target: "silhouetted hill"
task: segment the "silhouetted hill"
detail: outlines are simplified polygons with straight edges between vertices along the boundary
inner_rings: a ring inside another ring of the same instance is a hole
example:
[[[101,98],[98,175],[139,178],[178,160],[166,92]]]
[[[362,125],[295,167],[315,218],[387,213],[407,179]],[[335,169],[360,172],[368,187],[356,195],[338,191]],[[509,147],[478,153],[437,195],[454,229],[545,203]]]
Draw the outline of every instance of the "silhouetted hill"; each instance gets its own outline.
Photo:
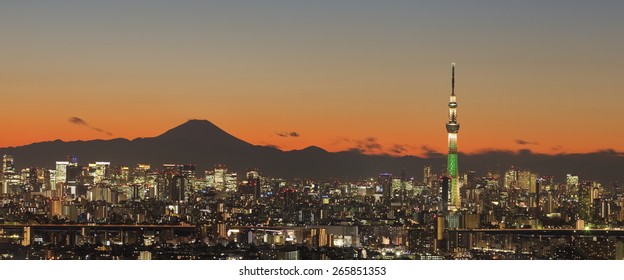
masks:
[[[150,138],[150,139],[162,142],[194,143],[200,145],[218,147],[250,147],[252,145],[237,138],[229,134],[207,120],[190,120],[154,138]]]
[[[230,170],[243,171],[249,168],[258,168],[264,173],[274,177],[339,178],[356,178],[375,177],[381,172],[391,172],[399,175],[402,168],[406,168],[407,174],[421,180],[423,166],[427,164],[432,166],[434,172],[440,172],[446,163],[446,158],[442,156],[423,158],[412,156],[394,157],[386,155],[365,155],[355,151],[329,152],[314,145],[301,150],[283,151],[272,147],[252,145],[229,134],[207,120],[191,120],[158,136],[149,138],[78,141],[65,142],[59,140],[38,143],[17,147],[0,148],[0,154],[10,154],[14,156],[17,168],[23,168],[33,166],[52,168],[56,160],[63,160],[68,154],[77,156],[80,164],[98,161],[108,161],[116,165],[134,166],[139,163],[149,163],[155,168],[159,168],[165,163],[194,163],[199,171],[210,169],[216,164],[226,164]],[[624,179],[620,170],[624,165],[624,155],[613,151],[603,151],[585,154],[569,154],[553,155],[535,154],[525,150],[517,153],[506,151],[493,151],[469,155],[461,154],[459,158],[460,171],[474,170],[482,176],[489,170],[503,171],[513,165],[519,169],[528,169],[538,171],[542,175],[553,175],[561,179],[568,173],[580,174],[582,180],[593,179],[608,181]]]

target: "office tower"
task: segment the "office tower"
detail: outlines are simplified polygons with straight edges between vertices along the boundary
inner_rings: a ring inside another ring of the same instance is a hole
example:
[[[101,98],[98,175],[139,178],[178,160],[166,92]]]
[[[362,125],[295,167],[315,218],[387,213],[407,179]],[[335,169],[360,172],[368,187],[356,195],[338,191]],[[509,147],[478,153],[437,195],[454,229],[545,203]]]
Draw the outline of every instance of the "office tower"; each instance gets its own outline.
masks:
[[[535,201],[535,209],[536,217],[539,218],[541,217],[541,194],[541,179],[537,179],[535,182],[535,192],[536,196]]]
[[[224,181],[225,186],[225,190],[229,192],[235,192],[237,191],[238,183],[238,177],[236,172],[225,173],[225,183]]]
[[[215,166],[213,174],[214,186],[217,190],[224,190],[225,186],[226,180],[227,167],[225,165],[219,164]]]
[[[566,177],[566,187],[567,191],[573,193],[577,192],[579,181],[579,176],[577,175],[567,174]]]
[[[13,156],[4,154],[6,155],[3,155],[2,169],[2,173],[4,174],[9,173],[15,173],[15,170]]]
[[[11,155],[6,155],[6,153],[3,157],[2,166],[2,173],[0,173],[0,181],[2,181],[1,193],[6,194],[10,192],[10,184],[11,178],[15,173],[14,163],[13,158]]]
[[[181,169],[181,175],[189,179],[195,179],[195,165],[191,164],[185,164],[180,167]]]
[[[188,184],[188,179],[181,175],[175,175],[170,182],[169,191],[170,192],[169,196],[169,200],[178,202],[181,201],[185,201],[186,199],[185,195],[186,195],[185,191]]]
[[[586,222],[590,221],[591,216],[592,200],[591,196],[592,190],[592,184],[593,183],[586,181],[578,186],[579,210],[579,218],[584,220]]]
[[[136,168],[133,170],[132,175],[132,183],[141,185],[146,184],[147,178],[147,176],[151,169],[151,166],[148,164],[138,164]]]
[[[466,174],[466,181],[469,187],[472,188],[476,188],[477,182],[476,172],[474,171],[468,171]]]
[[[116,169],[119,173],[116,175],[115,179],[120,181],[124,183],[128,183],[130,179],[130,170],[128,166],[121,166]]]
[[[41,168],[33,167],[30,168],[27,168],[22,170],[22,182],[27,184],[26,185],[28,190],[31,191],[36,192],[40,192],[43,184],[43,173]],[[41,181],[39,175],[41,175]]]
[[[430,185],[431,175],[431,166],[427,165],[423,167],[423,183],[426,185]]]
[[[55,189],[65,185],[67,177],[67,167],[70,163],[67,161],[56,161],[55,184]]]
[[[252,194],[253,194],[254,199],[259,199],[261,194],[261,187],[260,176],[258,170],[251,170],[246,173],[247,179],[247,191]]]
[[[380,173],[379,177],[378,178],[378,185],[382,190],[383,197],[384,201],[384,203],[387,207],[391,205],[392,185],[392,174],[390,173]]]
[[[158,193],[158,195],[167,200],[172,200],[173,193],[172,189],[175,185],[174,178],[176,176],[180,176],[177,164],[163,164],[162,176],[161,176],[159,184],[162,187]]]
[[[401,201],[401,205],[405,204],[406,192],[407,177],[406,175],[405,168],[402,169],[401,178],[401,182],[400,180],[401,186],[401,198],[400,196]]]
[[[538,177],[536,173],[526,170],[522,170],[517,173],[517,188],[523,190],[528,191],[531,193],[535,193],[535,183]]]
[[[504,182],[503,182],[505,190],[510,190],[517,189],[518,187],[518,171],[514,169],[513,165],[510,170],[506,171],[504,177]]]
[[[440,207],[441,211],[444,215],[448,214],[449,205],[450,191],[450,184],[451,178],[444,176],[441,181],[441,194]]]
[[[195,172],[196,168],[195,165],[191,164],[186,164],[179,166],[180,172],[180,173],[184,178],[186,180],[185,191],[187,193],[191,193],[195,190],[196,182],[196,176]]]
[[[78,189],[80,184],[80,180],[83,175],[83,168],[71,162],[66,167],[66,172],[65,187],[63,190],[67,193],[74,195],[76,195],[79,193]]]
[[[87,166],[89,166],[89,174],[92,178],[93,176],[93,181],[95,184],[100,183],[102,183],[105,179],[109,177],[109,170],[110,162],[97,162],[95,163],[91,163]]]
[[[456,97],[454,92],[455,84],[455,65],[453,62],[452,67],[452,90],[448,106],[449,108],[449,120],[446,126],[448,137],[448,147],[447,170],[448,175],[451,179],[451,202],[450,206],[456,209],[460,209],[461,207],[460,187],[459,180],[457,146],[457,136],[460,126],[457,120],[457,106]]]

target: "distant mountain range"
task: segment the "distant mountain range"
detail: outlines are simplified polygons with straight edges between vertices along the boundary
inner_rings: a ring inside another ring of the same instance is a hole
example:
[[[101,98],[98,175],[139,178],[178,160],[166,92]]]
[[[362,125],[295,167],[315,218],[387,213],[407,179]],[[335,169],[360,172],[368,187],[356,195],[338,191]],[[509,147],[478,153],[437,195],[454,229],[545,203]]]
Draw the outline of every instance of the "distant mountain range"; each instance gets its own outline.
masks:
[[[18,147],[0,148],[0,154],[9,154],[14,156],[16,167],[23,168],[32,166],[52,168],[56,161],[65,159],[67,155],[76,155],[81,164],[98,161],[109,161],[115,165],[134,166],[139,163],[149,163],[154,168],[159,168],[165,163],[194,163],[199,171],[210,169],[216,164],[225,164],[230,170],[241,171],[251,168],[257,168],[262,172],[273,177],[296,178],[338,178],[347,179],[375,177],[381,172],[390,172],[398,175],[404,167],[407,175],[422,179],[422,172],[424,165],[431,165],[434,172],[442,170],[447,161],[444,155],[433,155],[429,158],[410,156],[395,157],[387,155],[366,155],[357,151],[329,152],[313,145],[302,150],[282,151],[274,147],[253,145],[232,136],[207,120],[190,120],[158,136],[149,138],[78,141],[65,142],[60,140],[36,143]],[[478,175],[485,175],[488,170],[503,171],[511,166],[537,171],[542,175],[552,175],[562,180],[567,173],[578,174],[582,180],[600,180],[605,183],[624,179],[624,155],[613,151],[605,151],[583,154],[566,154],[554,155],[536,154],[526,150],[517,153],[506,151],[493,151],[476,154],[460,154],[459,161],[460,171],[475,170]]]

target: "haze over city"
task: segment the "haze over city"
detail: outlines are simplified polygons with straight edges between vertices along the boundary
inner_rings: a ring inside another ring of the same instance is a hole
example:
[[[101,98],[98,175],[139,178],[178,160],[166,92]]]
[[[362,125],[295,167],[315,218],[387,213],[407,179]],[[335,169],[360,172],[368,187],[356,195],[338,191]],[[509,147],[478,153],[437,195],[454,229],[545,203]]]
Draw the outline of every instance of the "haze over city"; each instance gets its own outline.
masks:
[[[446,137],[443,127],[447,117],[444,107],[449,93],[449,62],[458,62],[457,88],[461,106],[462,136],[458,143],[461,153],[477,153],[484,150],[529,150],[546,154],[591,152],[608,149],[622,151],[622,131],[613,128],[620,118],[617,111],[624,98],[618,85],[624,58],[620,51],[624,47],[622,1],[583,2],[579,1],[557,2],[528,1],[505,3],[486,1],[335,1],[238,1],[216,2],[178,1],[57,1],[52,2],[8,1],[0,6],[0,32],[4,39],[0,49],[5,55],[0,73],[0,90],[3,100],[0,147],[15,146],[56,139],[75,140],[152,137],[189,119],[207,119],[235,136],[253,144],[277,146],[285,151],[315,145],[334,152],[358,148],[368,154],[425,155],[431,151],[446,153]]]

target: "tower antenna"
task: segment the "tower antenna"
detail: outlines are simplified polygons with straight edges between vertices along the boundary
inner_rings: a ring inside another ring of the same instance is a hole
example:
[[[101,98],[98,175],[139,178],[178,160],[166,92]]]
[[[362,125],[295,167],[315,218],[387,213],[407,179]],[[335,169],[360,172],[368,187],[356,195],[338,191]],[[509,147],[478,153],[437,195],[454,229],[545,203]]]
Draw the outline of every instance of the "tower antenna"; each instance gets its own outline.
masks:
[[[452,95],[456,95],[454,94],[455,84],[455,63],[451,63],[452,67]]]

